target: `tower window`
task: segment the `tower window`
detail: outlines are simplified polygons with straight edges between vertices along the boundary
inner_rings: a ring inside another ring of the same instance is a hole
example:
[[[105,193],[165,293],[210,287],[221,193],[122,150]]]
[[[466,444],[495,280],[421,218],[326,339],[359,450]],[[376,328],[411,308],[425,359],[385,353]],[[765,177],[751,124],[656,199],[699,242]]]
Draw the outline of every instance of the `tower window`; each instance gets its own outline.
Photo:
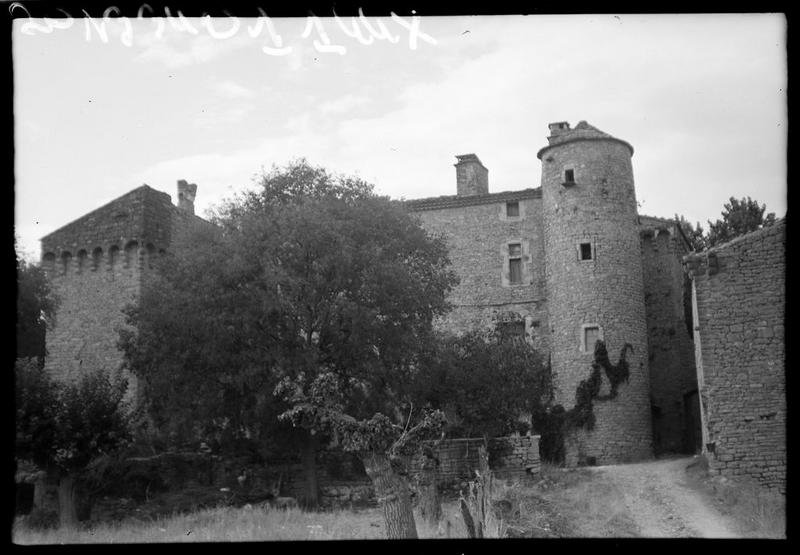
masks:
[[[595,345],[598,340],[603,340],[602,330],[598,324],[586,324],[582,326],[581,346],[581,350],[586,353],[593,353]]]
[[[509,259],[509,284],[514,285],[522,283],[522,273],[521,244],[517,243],[508,245]]]
[[[519,201],[511,201],[506,203],[506,213],[507,217],[519,217],[520,213],[519,208]]]
[[[591,243],[581,243],[579,246],[579,252],[580,260],[590,260],[593,258],[592,254],[592,247]]]
[[[575,182],[574,177],[574,170],[572,169],[566,169],[564,173],[564,179],[565,183],[573,183]]]

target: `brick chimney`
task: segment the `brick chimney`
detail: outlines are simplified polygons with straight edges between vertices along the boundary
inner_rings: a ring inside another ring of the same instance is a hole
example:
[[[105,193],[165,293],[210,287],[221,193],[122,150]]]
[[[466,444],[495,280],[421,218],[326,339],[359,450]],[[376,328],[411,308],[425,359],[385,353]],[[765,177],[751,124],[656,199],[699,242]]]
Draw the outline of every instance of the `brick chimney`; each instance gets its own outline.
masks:
[[[190,184],[183,180],[178,180],[177,184],[178,196],[178,207],[194,215],[194,201],[196,196],[197,186],[196,184]]]
[[[457,196],[466,196],[484,194],[488,194],[488,169],[484,167],[478,157],[474,154],[466,154],[462,155],[455,155],[458,161],[455,165],[457,181]]]

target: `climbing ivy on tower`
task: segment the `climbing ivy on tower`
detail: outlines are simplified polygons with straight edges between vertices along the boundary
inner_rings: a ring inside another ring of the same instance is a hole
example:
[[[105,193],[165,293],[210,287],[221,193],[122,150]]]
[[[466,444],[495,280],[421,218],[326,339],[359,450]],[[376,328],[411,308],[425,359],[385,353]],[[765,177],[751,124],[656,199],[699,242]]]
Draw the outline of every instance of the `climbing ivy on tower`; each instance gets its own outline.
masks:
[[[602,340],[598,340],[595,345],[591,374],[579,383],[576,389],[575,406],[567,411],[559,404],[533,415],[534,427],[541,436],[540,449],[543,459],[553,462],[562,462],[564,457],[564,437],[570,432],[578,428],[593,429],[596,421],[593,409],[595,400],[610,400],[617,397],[619,385],[628,381],[630,372],[627,357],[628,351],[634,352],[631,343],[626,343],[621,350],[617,364],[612,364],[609,358],[606,346]],[[604,371],[610,384],[610,392],[601,396],[602,377]]]

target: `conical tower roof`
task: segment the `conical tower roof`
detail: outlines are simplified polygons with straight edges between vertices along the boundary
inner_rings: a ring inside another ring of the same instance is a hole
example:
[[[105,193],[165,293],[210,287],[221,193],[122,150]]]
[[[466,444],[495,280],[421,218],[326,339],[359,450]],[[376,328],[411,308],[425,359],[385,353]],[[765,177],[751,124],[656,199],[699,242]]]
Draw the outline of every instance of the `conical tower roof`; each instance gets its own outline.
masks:
[[[544,152],[550,148],[559,145],[571,142],[583,140],[609,140],[616,141],[625,145],[633,156],[634,149],[630,144],[609,134],[604,132],[582,120],[573,129],[569,129],[568,124],[566,129],[561,128],[556,132],[555,130],[548,139],[549,144],[541,149],[537,154],[537,158],[541,159]]]

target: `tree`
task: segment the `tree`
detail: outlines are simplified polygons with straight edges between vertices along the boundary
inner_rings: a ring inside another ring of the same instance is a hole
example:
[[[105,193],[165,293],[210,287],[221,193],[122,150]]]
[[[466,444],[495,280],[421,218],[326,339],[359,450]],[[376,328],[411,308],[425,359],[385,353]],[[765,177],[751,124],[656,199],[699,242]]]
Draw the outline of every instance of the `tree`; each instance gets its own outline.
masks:
[[[16,260],[17,274],[17,313],[16,334],[17,358],[23,358],[36,357],[42,364],[45,356],[45,335],[48,324],[54,317],[57,304],[55,297],[50,288],[43,270],[37,266],[29,263],[17,256]]]
[[[712,247],[729,241],[738,236],[767,227],[775,223],[775,213],[769,213],[765,216],[766,205],[757,202],[748,196],[738,200],[732,196],[724,205],[724,209],[721,214],[722,218],[713,223],[709,221],[709,230],[707,238],[708,247]]]
[[[425,372],[419,374],[414,384],[419,405],[426,404],[444,411],[448,416],[448,431],[460,436],[475,437],[495,437],[515,432],[526,431],[524,422],[520,421],[520,415],[537,413],[552,397],[552,375],[542,356],[527,342],[520,338],[505,338],[499,334],[474,331],[461,336],[441,335],[436,340],[424,363]]]
[[[129,366],[145,385],[145,393],[157,423],[245,435],[267,440],[288,405],[271,395],[282,378],[300,379],[307,387],[319,373],[333,373],[347,383],[353,378],[371,384],[371,395],[361,395],[362,408],[373,414],[392,405],[397,410],[398,378],[412,363],[421,340],[431,331],[433,318],[447,309],[445,294],[455,282],[443,241],[429,236],[399,203],[373,195],[371,186],[358,179],[333,175],[300,159],[284,168],[275,168],[261,177],[258,190],[239,195],[219,208],[213,218],[219,231],[197,231],[178,239],[160,274],[142,295],[139,307],[129,309],[130,322],[137,332],[124,334],[121,341]],[[313,506],[316,496],[314,453],[322,435],[304,432],[303,455],[306,470],[307,502]]]
[[[676,214],[675,218],[688,240],[693,251],[703,251],[706,247],[706,239],[703,229],[697,221],[694,227],[692,227],[691,223],[682,216]]]
[[[62,526],[74,526],[78,520],[76,506],[76,481],[82,472],[95,458],[112,452],[126,444],[130,437],[127,414],[123,401],[126,382],[113,383],[102,370],[88,374],[75,384],[61,384],[52,380],[44,370],[31,359],[19,359],[15,367],[16,435],[15,450],[17,458],[30,460],[59,482],[59,518]]]
[[[345,381],[334,373],[320,373],[310,382],[302,376],[293,379],[285,378],[276,389],[276,394],[286,399],[292,407],[280,416],[298,426],[330,435],[344,450],[358,454],[375,488],[376,495],[383,510],[388,539],[417,539],[417,533],[410,497],[410,485],[407,478],[407,459],[418,451],[421,440],[439,434],[445,423],[444,413],[437,410],[425,410],[415,413],[410,409],[405,425],[396,422],[381,412],[359,418],[351,414],[365,413],[356,400],[363,397],[355,392],[372,397],[371,386],[366,380],[351,378]]]

